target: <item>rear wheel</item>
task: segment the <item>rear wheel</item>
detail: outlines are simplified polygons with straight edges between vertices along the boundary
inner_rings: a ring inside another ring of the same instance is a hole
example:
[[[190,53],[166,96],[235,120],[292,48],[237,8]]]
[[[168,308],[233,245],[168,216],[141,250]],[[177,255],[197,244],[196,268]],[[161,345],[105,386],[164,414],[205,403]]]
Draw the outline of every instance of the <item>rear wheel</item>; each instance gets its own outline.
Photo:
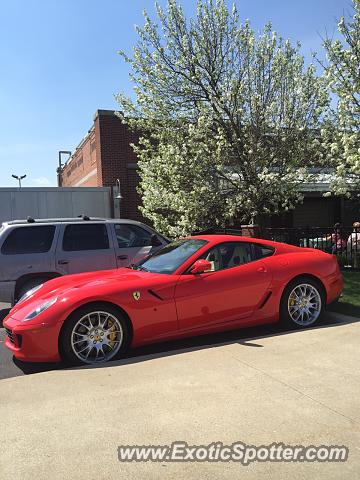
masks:
[[[64,326],[60,338],[60,349],[63,356],[69,362],[73,364],[94,364],[107,362],[121,352],[125,351],[128,344],[129,335],[129,331],[126,319],[121,314],[117,309],[107,305],[99,304],[95,305],[93,304],[82,308],[73,313]]]
[[[322,286],[314,279],[307,277],[301,277],[291,282],[286,288],[281,299],[280,312],[281,321],[288,326],[299,328],[307,327],[315,325],[319,321],[325,305],[325,297]]]

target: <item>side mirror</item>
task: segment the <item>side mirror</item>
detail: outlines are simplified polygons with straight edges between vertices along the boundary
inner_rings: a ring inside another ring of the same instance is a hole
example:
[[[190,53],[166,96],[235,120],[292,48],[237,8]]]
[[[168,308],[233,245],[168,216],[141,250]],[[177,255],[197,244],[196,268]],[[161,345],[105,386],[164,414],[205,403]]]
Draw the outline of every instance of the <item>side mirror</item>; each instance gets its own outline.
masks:
[[[155,247],[163,245],[162,244],[162,243],[158,236],[156,234],[152,234],[151,239],[151,246]]]
[[[212,266],[210,262],[204,259],[198,259],[193,265],[190,271],[190,273],[195,274],[199,274],[207,272],[212,270]]]

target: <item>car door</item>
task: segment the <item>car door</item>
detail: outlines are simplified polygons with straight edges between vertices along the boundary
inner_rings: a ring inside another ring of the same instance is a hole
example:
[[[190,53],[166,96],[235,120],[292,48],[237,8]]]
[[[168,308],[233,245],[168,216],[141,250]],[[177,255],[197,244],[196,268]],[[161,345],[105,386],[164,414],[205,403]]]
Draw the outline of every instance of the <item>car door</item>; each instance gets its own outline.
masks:
[[[119,267],[123,267],[136,262],[144,258],[163,245],[159,245],[153,248],[151,238],[154,233],[134,224],[126,223],[114,223],[113,227],[117,265]]]
[[[71,223],[62,225],[62,232],[59,239],[56,256],[57,270],[62,274],[68,274],[99,270],[103,270],[116,268],[115,252],[111,235],[109,233],[108,226],[105,222],[99,223],[85,221],[82,223]]]
[[[212,265],[212,271],[196,275],[188,273],[182,275],[176,287],[175,296],[180,330],[194,330],[229,322],[240,323],[244,319],[249,319],[266,296],[271,282],[271,274],[263,261],[256,259],[255,252],[252,244],[244,242],[225,242],[208,251],[202,258],[206,258]]]
[[[49,272],[55,272],[55,249],[58,232],[58,225],[20,225],[10,229],[8,234],[4,238],[3,243],[0,242],[1,253],[0,270],[0,280],[15,280],[24,275]]]

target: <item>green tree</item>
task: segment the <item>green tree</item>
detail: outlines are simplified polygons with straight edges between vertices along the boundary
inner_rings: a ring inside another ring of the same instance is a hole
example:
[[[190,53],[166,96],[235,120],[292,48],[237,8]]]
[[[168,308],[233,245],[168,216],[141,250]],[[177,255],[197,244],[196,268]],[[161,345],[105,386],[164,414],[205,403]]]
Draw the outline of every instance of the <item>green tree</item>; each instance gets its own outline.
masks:
[[[335,175],[331,186],[334,193],[350,196],[360,189],[360,0],[354,0],[353,18],[346,19],[342,17],[337,25],[342,38],[334,41],[329,38],[325,39],[324,46],[327,52],[328,64],[323,65],[329,88],[335,94],[337,102],[336,110],[326,124],[326,128],[322,128],[322,139],[327,152],[325,159],[325,165],[335,167]]]
[[[328,104],[328,98],[323,79],[317,77],[314,65],[304,68],[304,58],[299,54],[300,45],[294,46],[277,35],[269,23],[257,36],[248,21],[241,25],[235,5],[230,10],[223,0],[198,1],[196,17],[188,20],[175,0],[169,0],[165,10],[157,5],[158,24],[154,23],[145,12],[145,25],[137,28],[139,38],[131,57],[121,53],[131,67],[131,78],[135,85],[136,102],[120,94],[117,96],[123,120],[142,134],[138,143],[134,148],[139,158],[141,180],[140,189],[143,199],[142,213],[152,220],[156,228],[172,236],[186,234],[194,230],[227,223],[234,219],[248,221],[260,214],[268,214],[292,208],[302,197],[298,186],[307,179],[306,168],[314,157],[314,133],[319,127],[322,115]]]

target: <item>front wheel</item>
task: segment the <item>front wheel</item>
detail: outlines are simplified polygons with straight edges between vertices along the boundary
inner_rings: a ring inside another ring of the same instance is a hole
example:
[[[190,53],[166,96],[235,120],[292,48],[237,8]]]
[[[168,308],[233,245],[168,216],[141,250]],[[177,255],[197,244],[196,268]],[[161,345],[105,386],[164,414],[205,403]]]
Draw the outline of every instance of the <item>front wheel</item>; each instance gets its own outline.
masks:
[[[295,280],[287,286],[282,296],[280,307],[280,318],[283,323],[288,326],[298,328],[307,327],[315,325],[319,320],[323,311],[325,303],[325,296],[319,283],[312,279],[307,277],[303,277]]]
[[[128,344],[129,334],[128,326],[126,321],[119,311],[111,306],[98,304],[84,307],[73,313],[66,322],[62,330],[60,338],[60,349],[63,357],[72,364],[94,364],[106,362],[125,350]]]

